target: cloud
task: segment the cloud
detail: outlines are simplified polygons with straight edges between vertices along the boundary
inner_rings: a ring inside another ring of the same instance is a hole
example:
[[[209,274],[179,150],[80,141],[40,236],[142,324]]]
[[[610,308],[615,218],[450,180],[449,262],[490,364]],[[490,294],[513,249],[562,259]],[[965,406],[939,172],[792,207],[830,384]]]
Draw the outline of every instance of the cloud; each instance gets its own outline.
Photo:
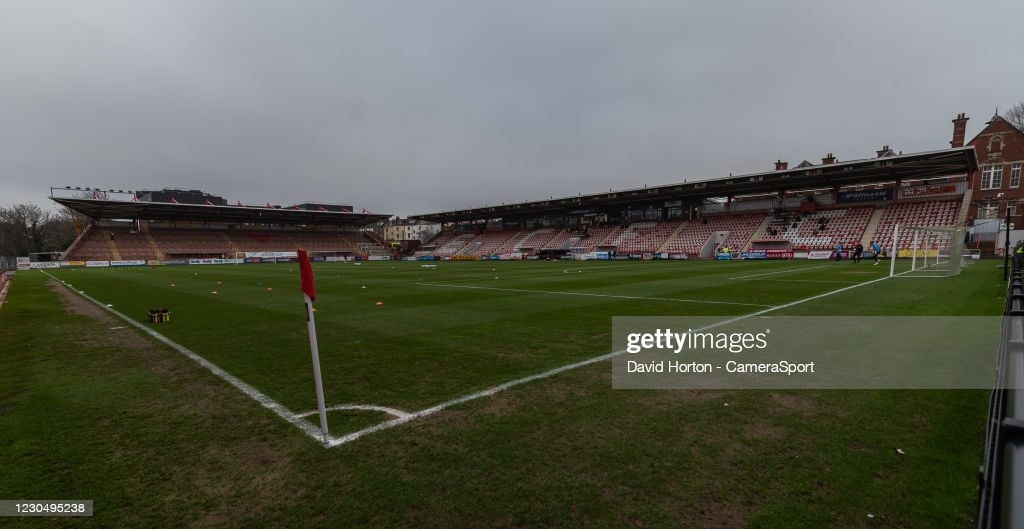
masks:
[[[866,157],[884,143],[909,152],[948,146],[952,116],[967,111],[977,131],[994,109],[1021,101],[1024,75],[1008,58],[1024,45],[1016,24],[1024,10],[1017,2],[990,2],[985,26],[969,25],[979,6],[925,2],[615,2],[569,1],[477,2],[459,0],[374,2],[149,0],[78,3],[12,2],[0,6],[0,47],[18,52],[0,55],[0,174],[4,174],[0,203],[43,202],[50,184],[126,188],[196,188],[244,202],[342,202],[380,212],[410,214],[768,170],[778,157],[795,163],[834,152],[842,159]]]

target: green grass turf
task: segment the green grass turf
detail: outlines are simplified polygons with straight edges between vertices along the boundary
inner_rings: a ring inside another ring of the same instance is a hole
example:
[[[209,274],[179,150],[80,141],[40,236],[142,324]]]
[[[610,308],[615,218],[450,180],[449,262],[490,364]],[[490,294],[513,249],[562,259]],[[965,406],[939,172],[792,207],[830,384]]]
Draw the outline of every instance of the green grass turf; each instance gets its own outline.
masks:
[[[305,526],[456,527],[616,526],[669,527],[967,527],[974,513],[975,471],[981,458],[987,391],[628,391],[611,389],[610,362],[598,363],[487,397],[328,450],[178,353],[130,330],[65,311],[46,275],[32,271],[16,276],[0,324],[0,499],[93,498],[97,514],[90,520],[3,519],[4,526],[108,526],[279,527]],[[612,316],[739,316],[885,276],[884,266],[795,262],[447,262],[426,270],[417,263],[316,264],[317,325],[328,405],[359,402],[416,411],[483,388],[610,352]],[[58,270],[53,275],[143,323],[150,308],[168,307],[173,319],[152,327],[297,412],[315,409],[305,323],[296,265],[227,266]],[[955,278],[885,280],[775,312],[796,315],[999,315],[1006,288],[992,262],[982,262]],[[332,435],[358,430],[387,418],[379,412],[331,412]]]

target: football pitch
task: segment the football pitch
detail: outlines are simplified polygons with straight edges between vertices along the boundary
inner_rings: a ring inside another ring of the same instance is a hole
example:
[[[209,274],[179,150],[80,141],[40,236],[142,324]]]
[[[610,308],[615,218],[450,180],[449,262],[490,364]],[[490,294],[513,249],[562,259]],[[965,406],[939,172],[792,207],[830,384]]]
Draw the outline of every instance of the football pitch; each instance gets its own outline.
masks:
[[[987,390],[615,390],[610,382],[613,316],[924,316],[999,315],[1006,295],[1001,270],[985,261],[952,278],[886,278],[889,267],[821,261],[731,262],[538,261],[534,262],[404,262],[314,263],[317,329],[332,448],[321,447],[305,315],[296,264],[73,269],[19,272],[0,315],[0,421],[0,499],[92,499],[96,509],[92,519],[49,519],[50,526],[344,527],[968,527],[975,511],[975,472],[982,457]],[[149,323],[149,310],[167,308],[168,322]],[[47,526],[45,520],[5,518],[16,526]],[[965,342],[965,354],[996,354]]]

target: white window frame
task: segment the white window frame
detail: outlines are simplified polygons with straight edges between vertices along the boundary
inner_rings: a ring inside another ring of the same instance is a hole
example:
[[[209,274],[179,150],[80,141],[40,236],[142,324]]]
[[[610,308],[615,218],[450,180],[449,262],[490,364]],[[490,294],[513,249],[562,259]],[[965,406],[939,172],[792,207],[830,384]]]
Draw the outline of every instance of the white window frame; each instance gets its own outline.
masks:
[[[991,165],[983,167],[981,182],[981,190],[1001,189],[1002,180],[1002,165]]]
[[[1022,164],[1018,162],[1011,165],[1010,177],[1009,180],[1009,188],[1017,188],[1020,186],[1021,170],[1021,166]]]

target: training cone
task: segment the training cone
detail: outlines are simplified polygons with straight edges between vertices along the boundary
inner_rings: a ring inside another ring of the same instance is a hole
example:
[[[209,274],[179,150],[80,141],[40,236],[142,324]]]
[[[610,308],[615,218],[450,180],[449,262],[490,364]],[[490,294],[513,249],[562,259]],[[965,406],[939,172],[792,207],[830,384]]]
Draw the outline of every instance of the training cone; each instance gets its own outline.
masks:
[[[383,302],[382,301],[378,301],[377,300],[376,305],[383,305]]]

